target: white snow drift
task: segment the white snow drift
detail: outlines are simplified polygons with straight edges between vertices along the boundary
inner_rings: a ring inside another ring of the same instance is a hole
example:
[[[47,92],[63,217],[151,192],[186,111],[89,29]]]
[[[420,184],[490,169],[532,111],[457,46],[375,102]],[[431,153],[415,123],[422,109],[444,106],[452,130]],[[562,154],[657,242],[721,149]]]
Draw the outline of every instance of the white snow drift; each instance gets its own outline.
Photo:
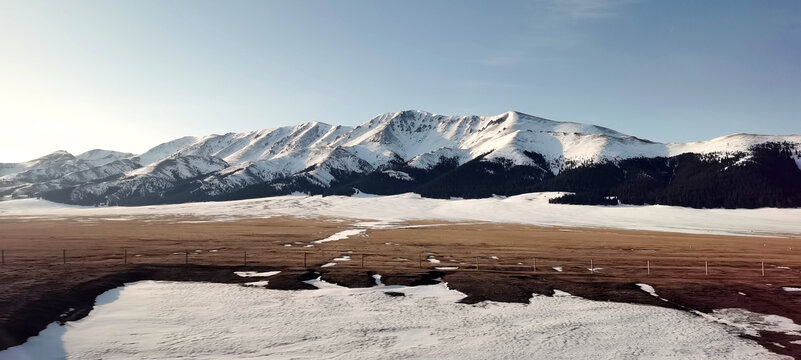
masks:
[[[364,289],[350,289],[319,281],[313,283],[321,289],[309,291],[278,291],[224,284],[143,281],[112,290],[100,296],[95,310],[86,318],[63,327],[54,324],[25,344],[0,353],[0,359],[88,359],[92,358],[143,359],[183,358],[210,359],[254,358],[267,359],[318,359],[322,358],[389,359],[585,358],[600,359],[640,358],[678,359],[697,358],[756,359],[779,358],[754,342],[741,338],[728,326],[679,310],[621,303],[589,301],[560,292],[554,297],[534,296],[529,305],[486,302],[473,305],[455,303],[464,296],[443,284],[415,287],[378,286]],[[406,296],[388,296],[384,292],[391,289]]]
[[[369,219],[375,221],[358,223],[358,228],[373,228],[392,223],[417,220],[476,221],[515,223],[550,226],[573,226],[697,233],[760,236],[797,236],[801,234],[801,209],[696,209],[658,205],[654,206],[590,206],[549,204],[548,199],[560,193],[532,193],[504,198],[449,200],[424,198],[416,194],[371,197],[315,196],[285,196],[247,200],[134,207],[112,207],[100,208],[71,206],[34,199],[0,201],[0,217],[65,217],[69,216],[110,218],[153,219],[177,216],[201,217],[210,220],[231,220],[245,218],[263,218],[275,216],[324,217],[343,219]],[[357,229],[335,235],[337,237],[359,235]]]

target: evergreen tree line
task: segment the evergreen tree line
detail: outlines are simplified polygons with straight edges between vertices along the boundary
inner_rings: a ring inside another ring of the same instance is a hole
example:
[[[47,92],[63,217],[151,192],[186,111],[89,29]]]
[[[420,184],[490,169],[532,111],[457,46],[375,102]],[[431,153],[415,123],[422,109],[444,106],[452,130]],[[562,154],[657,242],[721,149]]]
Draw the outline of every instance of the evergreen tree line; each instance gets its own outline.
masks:
[[[74,198],[73,191],[77,186],[46,193],[42,196],[53,201],[77,204],[137,205],[199,201],[231,200],[290,194],[295,191],[323,195],[352,195],[356,188],[366,193],[386,195],[414,192],[433,198],[481,198],[496,195],[510,196],[523,193],[545,191],[560,191],[572,193],[550,201],[554,203],[606,205],[623,204],[656,204],[711,208],[801,207],[801,171],[793,158],[795,149],[788,143],[766,143],[752,148],[748,153],[703,155],[688,153],[672,157],[638,158],[595,164],[585,164],[553,174],[541,154],[525,152],[535,165],[528,166],[515,165],[509,160],[486,159],[486,154],[460,165],[456,159],[443,158],[432,169],[420,169],[409,166],[400,159],[368,174],[331,170],[335,180],[327,187],[308,174],[315,168],[307,169],[300,173],[245,187],[232,192],[212,196],[201,189],[203,176],[188,180],[164,191],[117,199],[103,195]],[[399,179],[388,174],[385,169],[407,173],[413,180]],[[107,194],[117,189],[108,189]]]

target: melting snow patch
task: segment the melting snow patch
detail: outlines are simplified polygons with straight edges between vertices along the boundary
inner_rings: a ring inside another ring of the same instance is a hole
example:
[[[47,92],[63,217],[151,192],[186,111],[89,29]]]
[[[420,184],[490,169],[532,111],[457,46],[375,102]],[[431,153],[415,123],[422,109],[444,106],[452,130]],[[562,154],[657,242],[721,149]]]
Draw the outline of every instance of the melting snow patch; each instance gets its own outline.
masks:
[[[194,203],[133,207],[105,207],[95,208],[68,206],[37,199],[21,199],[0,202],[0,216],[24,216],[29,218],[78,216],[83,217],[142,219],[151,219],[161,216],[185,215],[202,217],[213,221],[280,216],[331,217],[350,219],[371,219],[385,223],[435,219],[447,221],[483,221],[565,227],[573,226],[615,228],[708,234],[753,236],[797,234],[801,233],[801,209],[696,209],[668,206],[567,206],[547,203],[549,199],[561,195],[561,192],[520,194],[503,200],[492,198],[456,201],[423,198],[411,193],[365,199],[341,196],[282,196],[211,203]]]
[[[496,256],[492,256],[489,258],[496,260],[500,259]]]
[[[655,290],[652,286],[644,283],[637,283],[636,285],[643,291],[665,302],[668,302],[668,300],[659,296],[658,295]]]
[[[747,296],[747,294],[742,292],[738,292],[739,295],[743,296]]]
[[[428,262],[431,263],[440,263],[440,260],[437,259],[432,256],[429,256],[427,259]]]
[[[260,281],[244,283],[243,286],[258,287],[263,287],[268,285],[269,281],[266,280]]]
[[[238,271],[233,273],[241,277],[266,277],[273,276],[281,272],[279,271],[260,272],[250,271]]]
[[[563,272],[563,268],[561,267],[552,267],[552,269],[558,272]]]
[[[351,259],[352,258],[348,255],[344,255],[333,259],[333,261],[350,261]]]
[[[728,325],[737,329],[744,334],[752,336],[758,336],[760,331],[767,331],[784,333],[788,335],[792,335],[801,336],[801,325],[795,324],[793,320],[782,316],[757,313],[738,308],[715,309],[711,314],[706,314],[701,312],[695,311],[696,314],[713,321]]]
[[[354,192],[351,196],[351,197],[356,198],[374,198],[380,196],[373,194],[365,193],[356,188],[353,188]]]
[[[335,264],[337,263],[332,263],[331,262],[321,265],[321,267],[329,267],[337,265]]]
[[[801,287],[782,287],[783,290],[787,292],[801,292]]]
[[[349,289],[319,280],[307,281],[319,290],[289,291],[259,289],[228,284],[162,282],[148,281],[134,283],[111,291],[118,294],[113,301],[98,305],[87,317],[63,327],[54,324],[24,344],[0,353],[0,358],[86,358],[113,357],[123,359],[150,358],[176,358],[192,354],[206,358],[439,358],[462,359],[506,358],[717,358],[733,359],[780,358],[753,341],[738,337],[723,326],[675,309],[621,303],[589,301],[555,289],[553,297],[533,296],[528,304],[484,302],[474,305],[457,303],[466,296],[444,284],[398,288],[396,292],[405,296],[387,296],[385,287]]]
[[[445,266],[441,267],[435,267],[436,270],[456,270],[460,267],[452,266]]]
[[[324,239],[313,241],[314,244],[318,244],[332,241],[336,241],[346,239],[351,236],[362,234],[366,233],[366,229],[347,229],[349,230],[344,230],[336,233]]]
[[[554,292],[553,296],[556,297],[573,297],[573,295],[567,292],[556,289],[553,289]]]
[[[386,170],[381,172],[388,175],[390,177],[406,181],[412,181],[415,179],[407,173],[399,171],[393,170]]]
[[[643,283],[637,283],[636,285],[643,291],[655,297],[659,297],[656,292],[654,288],[650,285]]]
[[[790,268],[791,267],[783,266],[778,266],[775,268],[780,269],[785,269],[789,270]]]
[[[381,275],[379,274],[374,274],[372,276],[375,282],[376,286],[384,286],[384,285],[381,281]]]

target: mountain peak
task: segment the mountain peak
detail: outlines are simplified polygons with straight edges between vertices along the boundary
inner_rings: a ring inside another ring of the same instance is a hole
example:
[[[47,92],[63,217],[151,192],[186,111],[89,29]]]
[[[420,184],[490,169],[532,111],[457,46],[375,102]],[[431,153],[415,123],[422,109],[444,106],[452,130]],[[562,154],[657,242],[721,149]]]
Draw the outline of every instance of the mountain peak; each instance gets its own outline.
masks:
[[[58,150],[51,153],[38,158],[32,160],[33,162],[51,160],[65,158],[75,158],[72,154],[65,150]]]
[[[380,114],[357,126],[334,126],[317,121],[239,133],[179,138],[159,145],[138,156],[114,151],[95,149],[76,156],[60,150],[30,163],[6,165],[0,171],[0,187],[13,188],[13,196],[37,196],[48,191],[63,189],[70,202],[80,198],[135,202],[134,197],[144,194],[157,197],[164,192],[192,188],[191,192],[212,199],[228,194],[282,194],[293,189],[318,191],[377,172],[379,178],[387,171],[392,174],[390,182],[423,181],[427,172],[451,167],[473,169],[470,176],[480,177],[514,168],[527,169],[513,176],[517,185],[560,174],[564,170],[588,164],[615,163],[631,158],[667,158],[688,152],[700,154],[746,152],[756,144],[771,142],[801,143],[800,136],[733,135],[696,143],[658,143],[640,139],[597,125],[551,120],[512,110],[489,116],[467,115],[448,116],[415,109]]]

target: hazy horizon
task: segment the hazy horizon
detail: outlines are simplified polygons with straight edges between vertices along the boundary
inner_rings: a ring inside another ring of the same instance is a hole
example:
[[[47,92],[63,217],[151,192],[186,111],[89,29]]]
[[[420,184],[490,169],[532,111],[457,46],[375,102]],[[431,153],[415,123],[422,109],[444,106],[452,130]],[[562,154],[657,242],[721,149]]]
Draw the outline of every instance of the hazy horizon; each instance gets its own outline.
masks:
[[[734,133],[801,134],[801,66],[801,2],[782,1],[766,4],[752,1],[664,2],[641,0],[540,0],[532,2],[465,3],[416,1],[390,4],[361,1],[258,2],[158,1],[121,2],[77,1],[68,3],[0,0],[0,27],[7,35],[0,39],[0,117],[3,121],[0,162],[24,162],[61,149],[76,154],[96,148],[137,153],[178,137],[254,130],[317,121],[340,125],[359,125],[377,114],[412,109],[448,115],[494,115],[513,110],[558,121],[590,123],[658,142],[683,142],[705,140]]]

